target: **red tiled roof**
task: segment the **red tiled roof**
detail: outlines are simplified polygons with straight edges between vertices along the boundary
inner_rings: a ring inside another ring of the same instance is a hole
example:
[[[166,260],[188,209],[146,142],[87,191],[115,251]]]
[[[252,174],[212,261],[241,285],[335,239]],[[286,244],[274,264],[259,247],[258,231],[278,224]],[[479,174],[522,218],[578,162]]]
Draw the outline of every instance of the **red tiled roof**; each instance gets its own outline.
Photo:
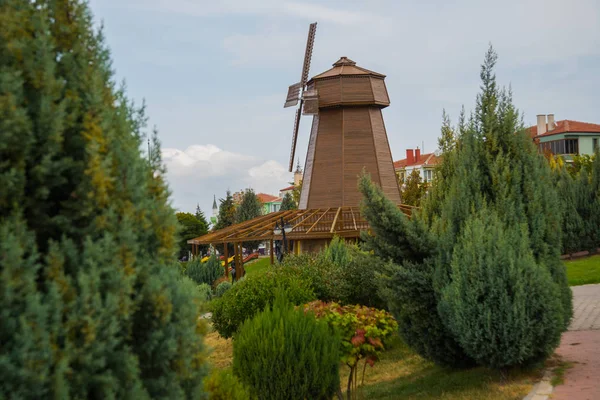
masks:
[[[280,197],[275,196],[263,193],[258,193],[257,196],[262,203],[268,203],[280,200]]]
[[[284,191],[292,190],[296,187],[293,185],[290,186],[279,190],[281,191],[279,192]]]
[[[428,153],[426,154],[421,154],[418,160],[408,164],[407,159],[403,159],[393,162],[395,170],[409,166],[430,165],[436,165],[440,162],[441,158],[440,156],[436,156],[435,153]]]
[[[556,121],[556,127],[552,130],[545,133],[541,135],[537,135],[537,125],[527,128],[527,132],[529,133],[531,137],[540,137],[552,135],[557,134],[574,132],[581,133],[583,132],[600,133],[600,124],[595,124],[577,121],[569,120],[562,120],[560,121]]]

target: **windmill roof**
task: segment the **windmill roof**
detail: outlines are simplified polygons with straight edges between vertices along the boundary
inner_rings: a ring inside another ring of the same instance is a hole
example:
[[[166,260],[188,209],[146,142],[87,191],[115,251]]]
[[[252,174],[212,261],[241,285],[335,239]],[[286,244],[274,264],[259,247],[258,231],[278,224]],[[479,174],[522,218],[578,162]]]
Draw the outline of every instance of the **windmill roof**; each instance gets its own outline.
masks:
[[[385,75],[357,66],[354,61],[344,56],[342,56],[339,60],[334,63],[332,68],[324,72],[313,77],[311,80],[316,79],[331,77],[342,75],[370,75],[384,78]]]

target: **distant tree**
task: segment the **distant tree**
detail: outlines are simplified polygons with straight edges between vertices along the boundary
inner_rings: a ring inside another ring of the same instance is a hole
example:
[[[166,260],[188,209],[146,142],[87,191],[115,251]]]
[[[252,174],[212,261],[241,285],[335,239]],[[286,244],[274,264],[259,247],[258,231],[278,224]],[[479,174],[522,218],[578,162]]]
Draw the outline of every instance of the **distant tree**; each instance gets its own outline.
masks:
[[[294,188],[292,191],[292,195],[293,199],[297,206],[298,205],[299,205],[300,198],[303,185],[303,180],[300,180],[299,184],[297,186],[296,184]]]
[[[179,256],[180,258],[188,254],[188,252],[192,250],[192,246],[186,242],[189,240],[204,235],[208,232],[205,222],[198,220],[194,214],[179,212],[176,216],[180,226],[179,234],[180,238],[179,245]],[[206,251],[207,246],[201,246],[199,249],[201,253]]]
[[[207,219],[203,211],[200,208],[198,203],[197,205],[195,215],[196,219],[197,219],[204,224],[208,231],[209,224]]]
[[[234,224],[236,220],[236,207],[231,192],[227,190],[225,198],[220,200],[218,216],[217,223],[214,225],[213,230],[214,231],[225,228]],[[214,246],[222,255],[224,252],[224,248],[222,244],[218,244]],[[233,245],[229,243],[228,248],[228,254],[230,257],[233,256]]]
[[[218,230],[230,226],[234,224],[236,220],[236,208],[231,192],[227,190],[225,199],[220,199],[218,218],[217,222],[214,227],[214,230]]]
[[[297,209],[298,207],[297,203],[294,201],[293,196],[290,192],[287,192],[283,197],[281,205],[280,210],[284,211],[285,210],[290,210]]]
[[[401,188],[401,198],[403,203],[414,206],[420,206],[421,200],[425,193],[427,188],[425,183],[423,183],[420,175],[420,171],[415,168],[411,172],[406,179],[404,184]]]
[[[438,147],[442,153],[447,153],[453,150],[456,144],[456,137],[455,132],[451,125],[450,119],[444,108],[442,118],[441,136],[438,139]]]
[[[259,198],[255,193],[253,189],[247,189],[244,193],[241,200],[239,205],[236,211],[236,223],[247,221],[262,215],[263,206]]]
[[[239,223],[250,220],[262,215],[263,206],[260,200],[253,190],[254,189],[247,189],[244,193],[241,201],[236,211],[236,222]],[[242,245],[244,247],[251,250],[257,248],[260,242],[251,241],[249,242],[243,242]]]

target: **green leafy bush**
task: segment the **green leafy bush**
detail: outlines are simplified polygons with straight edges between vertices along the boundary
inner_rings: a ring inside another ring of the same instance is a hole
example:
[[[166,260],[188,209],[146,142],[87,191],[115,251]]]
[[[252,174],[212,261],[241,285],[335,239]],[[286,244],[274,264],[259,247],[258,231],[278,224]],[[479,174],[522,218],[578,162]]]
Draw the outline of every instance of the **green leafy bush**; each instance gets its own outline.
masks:
[[[325,322],[317,321],[313,315],[293,308],[283,296],[277,295],[272,308],[268,306],[265,310],[243,324],[233,343],[233,371],[242,381],[250,386],[252,393],[262,400],[314,399],[330,400],[339,388],[339,352],[340,338]]]
[[[205,283],[203,283],[199,285],[198,284],[197,289],[199,294],[199,298],[204,302],[210,301],[213,296],[212,290],[211,286]]]
[[[304,311],[312,313],[318,319],[326,322],[341,335],[340,348],[341,361],[345,363],[350,369],[347,388],[348,399],[352,390],[356,390],[357,380],[356,374],[359,362],[364,359],[365,364],[373,365],[379,358],[379,356],[384,350],[387,342],[399,327],[393,317],[387,311],[358,305],[342,306],[336,303],[327,303],[320,301],[315,301],[303,306]]]
[[[286,256],[282,265],[274,268],[275,272],[281,274],[288,274],[297,276],[301,279],[309,282],[315,294],[317,299],[325,301],[338,301],[342,295],[342,271],[339,266],[319,253],[320,254],[304,254],[295,256],[291,255]]]
[[[382,260],[377,256],[361,250],[356,246],[349,246],[350,261],[340,270],[340,286],[338,289],[339,297],[338,301],[344,304],[355,304],[387,310],[388,307],[387,302],[382,296],[380,289],[380,283],[378,275],[386,272],[389,268],[389,263]]]
[[[227,281],[222,281],[224,282],[219,283],[215,290],[215,296],[218,297],[222,297],[232,286],[231,282]]]
[[[484,209],[467,221],[453,256],[451,268],[452,282],[443,290],[439,308],[444,320],[468,355],[482,365],[494,368],[501,368],[531,363],[550,355],[559,343],[562,331],[562,306],[557,285],[553,283],[549,271],[536,263],[529,246],[525,226],[505,229],[496,215]]]
[[[224,275],[224,268],[220,264],[220,262],[214,254],[203,264],[198,256],[192,261],[188,262],[186,273],[188,277],[195,281],[198,285],[203,283],[211,286],[216,280]]]
[[[205,381],[205,390],[208,392],[210,400],[251,400],[256,397],[251,395],[247,386],[242,383],[239,379],[234,376],[231,369],[220,370],[218,369],[214,369]]]
[[[386,270],[388,264],[375,256],[360,250],[356,245],[349,245],[338,241],[333,248],[337,248],[335,257],[328,255],[326,251],[315,255],[307,254],[286,257],[282,266],[275,269],[280,273],[295,274],[305,280],[309,281],[318,299],[324,301],[334,301],[344,304],[358,304],[381,309],[387,309],[387,304],[380,295],[378,275]],[[333,259],[344,260],[344,265],[336,263]]]
[[[272,303],[275,297],[276,288],[281,287],[286,293],[288,300],[294,304],[301,304],[316,299],[310,283],[293,274],[285,274],[269,271],[265,273],[248,277],[239,281],[220,298],[213,300],[212,309],[213,313],[212,320],[214,327],[222,337],[227,338],[232,337],[242,323],[264,309],[266,305]]]

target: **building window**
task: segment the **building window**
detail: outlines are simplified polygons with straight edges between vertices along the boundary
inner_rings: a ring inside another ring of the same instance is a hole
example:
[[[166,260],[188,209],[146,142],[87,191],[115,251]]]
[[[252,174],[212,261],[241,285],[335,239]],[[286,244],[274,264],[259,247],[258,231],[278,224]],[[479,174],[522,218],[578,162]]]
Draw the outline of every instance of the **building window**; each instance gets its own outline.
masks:
[[[599,142],[598,138],[593,138],[593,151],[596,151],[599,147],[598,141]]]
[[[431,170],[424,170],[424,181],[426,182],[430,182],[432,180],[433,176],[433,171]]]
[[[553,154],[578,154],[578,139],[561,139],[563,140],[558,140],[540,143],[539,145],[539,149],[544,152],[550,152]]]

